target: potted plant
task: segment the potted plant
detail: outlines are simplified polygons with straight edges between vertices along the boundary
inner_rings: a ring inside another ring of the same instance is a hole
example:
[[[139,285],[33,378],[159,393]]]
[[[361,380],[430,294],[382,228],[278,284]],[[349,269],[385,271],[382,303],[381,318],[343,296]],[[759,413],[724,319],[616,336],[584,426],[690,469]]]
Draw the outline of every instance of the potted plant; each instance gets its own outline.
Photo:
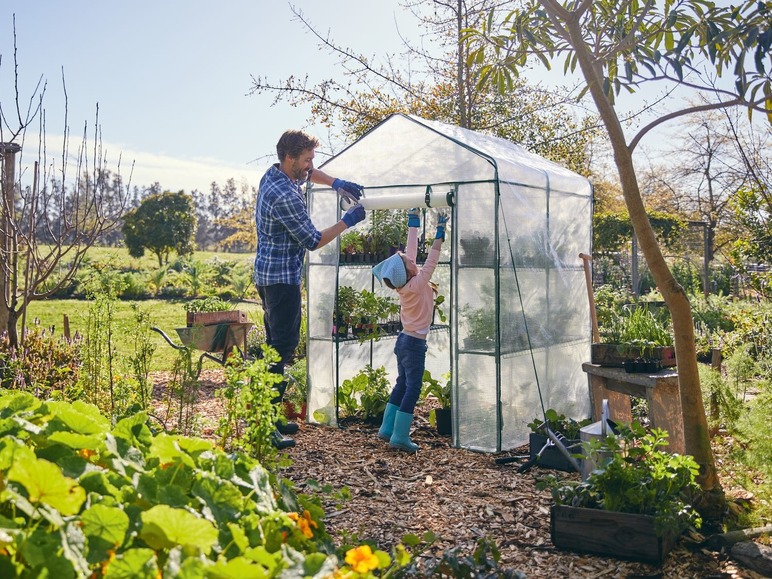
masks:
[[[354,262],[362,260],[361,255],[364,251],[364,241],[359,231],[355,230],[348,230],[340,236],[340,249],[341,261],[346,262]]]
[[[353,319],[358,307],[359,294],[353,287],[347,286],[340,286],[337,293],[334,317],[333,330],[333,334],[341,338],[347,337],[349,328],[352,324]]]
[[[490,237],[484,235],[478,231],[474,231],[472,234],[458,239],[463,251],[460,257],[460,263],[464,265],[479,265],[488,266],[492,264],[493,260],[493,248]]]
[[[659,319],[645,306],[627,306],[622,307],[621,312],[609,315],[600,330],[601,342],[592,344],[591,355],[591,363],[605,366],[624,367],[626,361],[646,362],[651,361],[658,361],[661,366],[674,366],[676,362],[672,335],[668,326]],[[636,364],[629,367],[633,371],[657,371],[652,365],[640,366]]]
[[[573,454],[581,451],[580,429],[592,422],[590,418],[579,421],[569,418],[553,409],[547,409],[544,418],[535,418],[527,426],[532,430],[529,434],[529,460],[540,466],[562,471],[573,472],[574,468],[558,448],[548,445],[549,439],[545,433],[545,428],[548,428],[560,438],[567,450]]]
[[[442,375],[443,383],[435,379],[431,374],[429,370],[424,370],[422,381],[422,389],[421,398],[432,395],[437,401],[440,407],[431,409],[429,413],[429,421],[431,425],[437,428],[438,434],[445,435],[452,435],[451,404],[451,373],[446,373]]]
[[[388,211],[390,210],[376,210],[372,212],[371,217],[369,234],[371,237],[373,245],[373,251],[376,255],[376,260],[384,259],[397,251],[403,246],[407,236],[407,220],[404,210]]]
[[[307,399],[307,384],[306,359],[298,359],[287,371],[286,376],[288,383],[283,399],[283,404],[285,417],[290,420],[304,419],[306,415]]]
[[[384,367],[373,368],[368,364],[353,377],[343,381],[338,389],[337,398],[338,405],[345,415],[350,418],[360,418],[367,422],[380,425],[386,405],[389,399],[391,386]]]
[[[639,423],[620,427],[618,434],[588,442],[585,446],[587,458],[603,466],[592,471],[584,482],[558,480],[553,474],[546,477],[537,484],[540,489],[549,488],[555,503],[551,510],[551,535],[553,544],[558,548],[660,564],[683,532],[691,526],[700,527],[701,519],[689,502],[689,498],[699,490],[695,480],[700,468],[691,456],[666,453],[660,448],[666,444],[666,431],[654,429],[648,434]]]
[[[185,303],[186,317],[186,324],[189,328],[194,325],[211,325],[223,323],[248,323],[248,318],[246,312],[239,310],[233,310],[231,304],[219,297],[211,296],[210,297],[191,300]]]

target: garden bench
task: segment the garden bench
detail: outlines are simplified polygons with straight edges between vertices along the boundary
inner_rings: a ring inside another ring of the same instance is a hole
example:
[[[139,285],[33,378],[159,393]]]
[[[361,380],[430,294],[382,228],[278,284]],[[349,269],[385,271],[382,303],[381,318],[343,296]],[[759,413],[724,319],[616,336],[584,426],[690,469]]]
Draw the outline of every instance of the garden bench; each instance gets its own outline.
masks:
[[[632,420],[631,403],[630,396],[646,399],[651,426],[668,431],[668,450],[674,453],[685,454],[684,426],[677,372],[672,368],[667,368],[651,374],[628,373],[622,368],[603,366],[590,363],[582,363],[582,369],[588,375],[589,389],[593,420],[600,420],[603,399],[607,399],[609,403],[610,418],[615,421],[629,424]]]

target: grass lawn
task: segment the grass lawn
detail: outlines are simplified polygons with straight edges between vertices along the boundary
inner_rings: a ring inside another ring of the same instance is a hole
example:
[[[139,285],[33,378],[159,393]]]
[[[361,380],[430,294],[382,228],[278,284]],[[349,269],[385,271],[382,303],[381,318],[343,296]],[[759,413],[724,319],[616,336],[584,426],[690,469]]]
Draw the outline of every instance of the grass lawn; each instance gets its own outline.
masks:
[[[131,304],[136,303],[140,309],[149,313],[152,325],[159,327],[176,343],[181,344],[174,329],[185,326],[186,316],[184,301],[143,300],[137,302],[119,301],[115,302],[115,330],[114,337],[117,351],[120,356],[127,358],[134,353],[134,338],[136,334],[136,324]],[[87,326],[89,308],[92,302],[84,300],[49,300],[32,302],[28,307],[27,320],[29,325],[36,317],[44,327],[54,327],[57,335],[63,335],[64,314],[68,316],[71,336],[78,332],[83,335]],[[178,351],[167,344],[158,333],[152,332],[152,338],[157,347],[153,357],[152,370],[171,370]],[[233,308],[247,311],[250,319],[257,325],[262,325],[262,310],[259,304],[248,302],[241,302]],[[218,363],[205,359],[204,368],[217,368]]]

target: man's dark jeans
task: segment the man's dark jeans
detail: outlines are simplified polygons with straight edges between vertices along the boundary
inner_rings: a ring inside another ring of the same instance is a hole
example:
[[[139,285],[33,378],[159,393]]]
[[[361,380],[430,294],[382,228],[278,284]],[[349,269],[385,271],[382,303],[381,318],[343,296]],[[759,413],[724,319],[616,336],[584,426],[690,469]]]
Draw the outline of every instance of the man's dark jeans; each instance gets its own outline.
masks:
[[[394,350],[397,358],[398,374],[396,384],[390,396],[389,402],[399,407],[401,412],[412,414],[415,406],[420,396],[426,357],[428,347],[426,341],[400,332]]]
[[[301,286],[285,284],[274,284],[266,286],[258,286],[257,290],[262,302],[266,339],[266,343],[277,351],[282,359],[269,369],[274,373],[283,374],[285,366],[291,361],[299,342],[301,319]],[[282,394],[286,384],[277,385]]]

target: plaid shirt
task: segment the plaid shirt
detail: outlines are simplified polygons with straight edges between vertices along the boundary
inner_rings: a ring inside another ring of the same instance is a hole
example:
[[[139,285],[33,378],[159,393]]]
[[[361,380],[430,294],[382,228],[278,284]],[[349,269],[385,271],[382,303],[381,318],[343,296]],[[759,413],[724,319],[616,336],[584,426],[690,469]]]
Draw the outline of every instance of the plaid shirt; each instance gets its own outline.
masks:
[[[321,232],[316,229],[310,219],[303,194],[301,182],[290,179],[276,164],[269,168],[261,180],[258,192],[255,215],[258,245],[254,266],[254,281],[257,286],[280,284],[300,285],[305,251],[315,249],[321,239]]]

